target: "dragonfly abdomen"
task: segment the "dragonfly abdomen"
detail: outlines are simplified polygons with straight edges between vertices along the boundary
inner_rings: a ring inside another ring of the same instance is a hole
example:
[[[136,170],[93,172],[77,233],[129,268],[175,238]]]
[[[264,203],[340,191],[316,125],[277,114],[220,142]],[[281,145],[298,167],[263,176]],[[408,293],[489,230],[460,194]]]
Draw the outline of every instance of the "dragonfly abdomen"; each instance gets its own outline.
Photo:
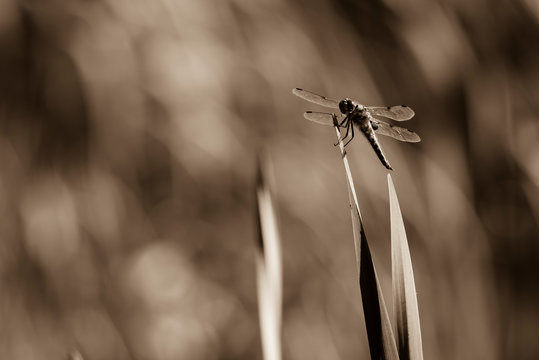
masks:
[[[372,127],[369,120],[364,121],[358,121],[357,123],[360,129],[367,139],[373,148],[376,154],[384,166],[388,169],[393,170],[385,156],[379,144],[378,140]]]

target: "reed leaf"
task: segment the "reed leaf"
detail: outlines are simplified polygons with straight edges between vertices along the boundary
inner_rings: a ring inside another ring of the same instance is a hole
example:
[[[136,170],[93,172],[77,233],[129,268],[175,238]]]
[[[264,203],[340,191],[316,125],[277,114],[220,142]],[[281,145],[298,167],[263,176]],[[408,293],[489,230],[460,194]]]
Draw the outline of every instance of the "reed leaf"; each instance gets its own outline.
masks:
[[[390,208],[391,234],[392,260],[392,273],[394,309],[396,318],[396,323],[398,338],[398,347],[400,359],[405,360],[423,360],[422,343],[418,307],[415,284],[410,254],[403,220],[397,196],[391,176],[388,173],[388,181]]]
[[[255,257],[257,273],[257,283],[261,337],[264,360],[280,360],[282,356],[281,343],[282,303],[282,261],[279,232],[276,213],[271,189],[268,183],[269,164],[265,157],[259,157],[257,167],[256,198],[258,242]]]
[[[371,359],[395,360],[399,359],[396,346],[395,340],[380,285],[378,280],[365,233],[354,185],[344,145],[341,139],[339,128],[336,125],[335,128],[344,165],[347,182],[352,222],[356,261],[361,295],[371,357]]]

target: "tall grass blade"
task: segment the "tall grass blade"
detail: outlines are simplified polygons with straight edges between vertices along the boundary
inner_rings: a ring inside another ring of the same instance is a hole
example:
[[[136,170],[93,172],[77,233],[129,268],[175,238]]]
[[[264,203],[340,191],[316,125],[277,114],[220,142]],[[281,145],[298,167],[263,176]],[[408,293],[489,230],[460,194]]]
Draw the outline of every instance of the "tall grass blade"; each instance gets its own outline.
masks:
[[[276,213],[273,202],[272,193],[268,184],[269,170],[268,162],[263,158],[259,158],[257,166],[256,197],[258,244],[255,255],[257,272],[257,283],[260,325],[263,355],[265,360],[280,360],[282,355],[281,344],[282,300],[282,261],[279,234]]]
[[[410,254],[403,220],[397,196],[391,176],[388,173],[388,182],[390,206],[391,232],[392,256],[392,273],[394,308],[395,312],[398,337],[398,347],[400,358],[404,360],[423,360],[422,343],[418,307],[415,284]]]
[[[377,277],[364,229],[354,185],[344,145],[341,139],[339,128],[336,125],[335,128],[344,165],[347,180],[356,257],[356,262],[363,305],[364,314],[369,344],[371,359],[395,360],[399,358],[397,351],[395,340],[381,289]]]

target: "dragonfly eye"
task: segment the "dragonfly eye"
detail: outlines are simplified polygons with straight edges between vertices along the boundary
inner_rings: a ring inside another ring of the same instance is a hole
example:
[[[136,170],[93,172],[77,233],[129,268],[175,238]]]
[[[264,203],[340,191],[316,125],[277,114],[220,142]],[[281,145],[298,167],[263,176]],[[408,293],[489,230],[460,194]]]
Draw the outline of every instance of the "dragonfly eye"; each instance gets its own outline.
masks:
[[[353,110],[353,104],[351,100],[349,99],[344,99],[339,102],[339,108],[342,114],[347,114]]]
[[[341,100],[339,103],[339,108],[341,112],[341,113],[345,114],[347,113],[346,110],[346,102],[345,100]]]

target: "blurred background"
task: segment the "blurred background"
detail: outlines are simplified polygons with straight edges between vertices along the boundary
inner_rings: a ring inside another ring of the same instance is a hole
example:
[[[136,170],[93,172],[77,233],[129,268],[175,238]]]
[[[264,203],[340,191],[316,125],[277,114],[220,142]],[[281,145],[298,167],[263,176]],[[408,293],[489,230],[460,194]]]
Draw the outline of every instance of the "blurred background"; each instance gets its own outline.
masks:
[[[290,94],[298,86],[337,99],[349,97],[371,105],[408,104],[417,115],[405,125],[422,136],[420,144],[407,144],[383,138],[381,143],[394,169],[392,173],[405,220],[415,273],[426,359],[539,359],[539,187],[539,7],[536,0],[475,1],[377,0],[358,1],[210,0],[21,1],[5,0],[0,3],[0,355],[3,359],[65,359],[70,351],[78,348],[86,359],[260,359],[254,259],[255,219],[253,190],[256,152],[264,147],[272,160],[281,224],[284,269],[283,350],[285,359],[364,359],[369,357],[357,279],[345,180],[333,130],[302,119],[304,110],[322,110]],[[348,146],[367,234],[388,305],[391,296],[388,198],[385,170],[362,135]]]

